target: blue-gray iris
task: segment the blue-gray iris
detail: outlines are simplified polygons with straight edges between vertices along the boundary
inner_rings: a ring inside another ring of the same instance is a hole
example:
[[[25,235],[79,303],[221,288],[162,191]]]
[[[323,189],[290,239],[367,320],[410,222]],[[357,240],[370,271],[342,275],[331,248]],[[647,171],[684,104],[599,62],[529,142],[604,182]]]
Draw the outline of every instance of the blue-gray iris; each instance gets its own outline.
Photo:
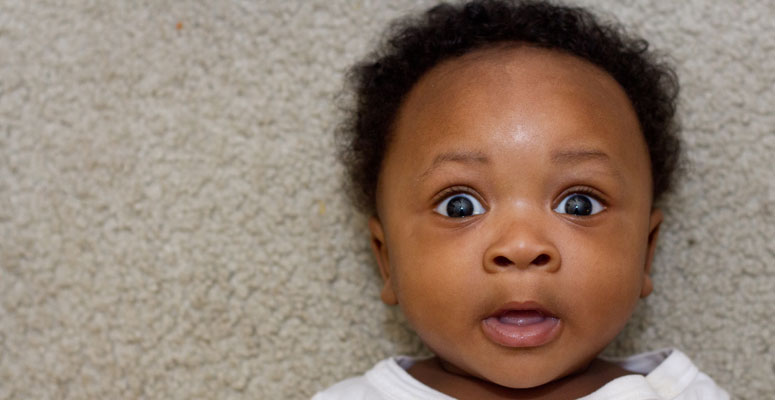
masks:
[[[591,214],[593,206],[589,198],[585,196],[576,194],[569,198],[568,199],[565,204],[565,212],[569,214],[576,215],[586,216]]]
[[[449,200],[447,207],[447,215],[451,217],[458,218],[465,217],[473,215],[474,209],[474,205],[470,200],[463,196],[458,196]]]

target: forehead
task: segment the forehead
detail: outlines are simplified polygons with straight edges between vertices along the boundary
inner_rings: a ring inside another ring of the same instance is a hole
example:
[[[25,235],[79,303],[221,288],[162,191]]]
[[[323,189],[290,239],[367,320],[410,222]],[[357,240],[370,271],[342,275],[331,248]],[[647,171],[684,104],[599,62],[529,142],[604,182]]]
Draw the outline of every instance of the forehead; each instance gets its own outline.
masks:
[[[583,59],[557,51],[521,45],[509,45],[479,50],[439,64],[423,76],[407,95],[394,124],[393,134],[385,159],[386,165],[395,152],[408,153],[401,156],[420,161],[442,146],[459,151],[461,146],[489,148],[507,148],[501,144],[527,141],[529,145],[558,146],[577,144],[582,147],[601,149],[624,162],[631,159],[644,160],[648,166],[648,151],[632,106],[623,89],[608,73]],[[643,164],[631,166],[641,169]]]
[[[564,118],[580,117],[609,119],[605,122],[628,123],[628,127],[640,132],[635,114],[629,99],[619,84],[605,71],[585,60],[562,52],[523,45],[513,44],[479,50],[439,64],[423,76],[408,94],[398,114],[394,131],[400,131],[401,125],[431,122],[437,126],[445,121],[429,121],[445,112],[467,118],[476,106],[484,106],[475,111],[489,110],[502,114],[504,104],[514,107],[510,111],[514,118],[539,116],[554,111],[572,113]],[[477,123],[481,123],[487,115],[479,115]]]

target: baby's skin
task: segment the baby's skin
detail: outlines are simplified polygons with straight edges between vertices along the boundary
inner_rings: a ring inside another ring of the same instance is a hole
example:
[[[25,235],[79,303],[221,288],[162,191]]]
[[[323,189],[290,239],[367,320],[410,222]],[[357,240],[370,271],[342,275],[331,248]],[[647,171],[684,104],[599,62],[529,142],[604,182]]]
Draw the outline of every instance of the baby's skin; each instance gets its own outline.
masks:
[[[576,398],[592,392],[609,381],[628,372],[596,357],[625,326],[639,301],[653,290],[649,275],[662,214],[652,203],[652,181],[648,150],[635,113],[626,93],[609,74],[583,59],[556,51],[513,44],[478,50],[437,65],[420,79],[405,99],[395,121],[377,184],[377,216],[369,220],[372,244],[384,282],[380,298],[387,304],[399,306],[414,330],[437,357],[415,364],[408,373],[431,387],[457,398]]]

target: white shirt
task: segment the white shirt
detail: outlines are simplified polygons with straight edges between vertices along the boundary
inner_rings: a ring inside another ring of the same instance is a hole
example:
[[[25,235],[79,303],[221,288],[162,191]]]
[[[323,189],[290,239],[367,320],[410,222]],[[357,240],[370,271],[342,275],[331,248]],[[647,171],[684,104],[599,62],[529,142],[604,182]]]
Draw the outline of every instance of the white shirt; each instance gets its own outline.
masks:
[[[729,396],[724,390],[718,387],[712,379],[698,370],[688,357],[678,350],[668,349],[645,353],[619,360],[610,360],[627,370],[644,375],[627,375],[613,380],[594,392],[582,398],[584,400],[604,400],[608,399],[627,400],[728,400]],[[363,375],[342,381],[315,395],[311,400],[404,400],[409,399],[454,400],[454,398],[428,387],[411,376],[406,370],[416,361],[408,357],[395,357],[381,361]]]

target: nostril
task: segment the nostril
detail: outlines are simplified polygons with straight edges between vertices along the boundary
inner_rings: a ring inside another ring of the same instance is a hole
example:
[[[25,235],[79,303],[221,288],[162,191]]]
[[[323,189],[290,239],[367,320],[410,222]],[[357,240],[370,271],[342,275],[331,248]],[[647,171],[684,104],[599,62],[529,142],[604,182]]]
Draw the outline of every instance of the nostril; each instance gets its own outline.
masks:
[[[513,264],[512,261],[507,258],[503,256],[499,256],[494,259],[494,263],[500,267],[504,267],[509,266]]]
[[[540,254],[542,255],[537,256],[532,262],[533,265],[538,266],[542,266],[546,264],[550,261],[550,257],[549,256],[545,254]]]

